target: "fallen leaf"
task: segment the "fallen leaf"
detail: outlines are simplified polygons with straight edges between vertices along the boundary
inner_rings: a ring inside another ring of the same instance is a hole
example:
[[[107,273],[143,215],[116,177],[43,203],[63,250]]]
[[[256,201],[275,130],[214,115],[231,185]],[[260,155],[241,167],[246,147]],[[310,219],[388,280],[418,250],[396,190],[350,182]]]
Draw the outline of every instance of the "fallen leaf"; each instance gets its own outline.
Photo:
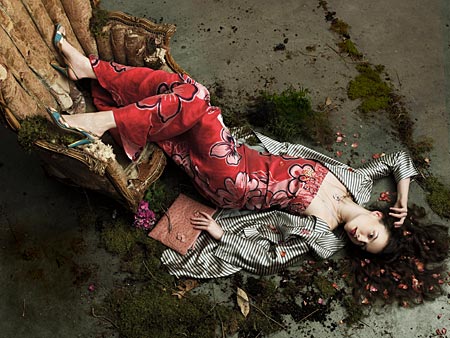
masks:
[[[183,298],[187,292],[188,292],[198,286],[198,281],[193,279],[188,279],[186,280],[181,282],[181,285],[177,285],[177,287],[178,291],[173,292],[171,296],[175,296],[179,299]]]
[[[332,102],[331,98],[329,97],[327,97],[325,102],[326,106],[329,106]]]
[[[184,286],[184,289],[186,292],[191,290],[195,288],[199,285],[198,281],[193,279],[188,279],[183,282]]]
[[[245,316],[243,317],[247,317],[250,311],[249,299],[245,291],[238,287],[237,290],[237,303],[241,311],[241,313]]]
[[[185,291],[177,291],[175,292],[174,292],[170,295],[175,296],[179,299],[182,299],[185,295]]]

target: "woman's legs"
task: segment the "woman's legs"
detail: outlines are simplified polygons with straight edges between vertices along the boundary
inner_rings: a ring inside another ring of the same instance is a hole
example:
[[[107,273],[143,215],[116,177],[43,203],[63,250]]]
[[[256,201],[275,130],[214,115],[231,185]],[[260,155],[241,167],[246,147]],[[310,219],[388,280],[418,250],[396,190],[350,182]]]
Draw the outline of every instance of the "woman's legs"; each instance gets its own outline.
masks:
[[[94,79],[93,96],[95,105],[105,111],[65,116],[65,121],[69,126],[83,129],[99,136],[111,128],[117,128],[123,145],[128,155],[132,157],[149,141],[160,141],[169,139],[185,132],[197,123],[203,115],[211,109],[209,105],[209,94],[205,87],[197,83],[185,75],[169,73],[159,70],[154,70],[143,67],[130,67],[111,62],[101,61],[92,55],[89,59],[79,52],[64,39],[61,39],[60,48],[70,66],[69,76],[73,79],[87,78]]]

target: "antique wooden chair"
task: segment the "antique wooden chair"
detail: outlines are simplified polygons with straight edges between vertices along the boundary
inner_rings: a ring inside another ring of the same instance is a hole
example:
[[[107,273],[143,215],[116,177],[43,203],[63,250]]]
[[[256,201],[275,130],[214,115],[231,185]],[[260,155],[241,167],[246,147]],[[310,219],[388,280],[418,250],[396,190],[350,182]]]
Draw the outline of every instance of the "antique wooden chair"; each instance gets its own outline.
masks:
[[[0,108],[7,123],[15,131],[19,132],[22,126],[27,119],[37,116],[47,117],[46,110],[48,106],[72,113],[81,113],[94,110],[88,92],[80,91],[76,85],[53,69],[49,63],[57,61],[60,57],[52,44],[55,23],[62,23],[66,28],[68,40],[86,54],[98,54],[102,60],[109,60],[132,66],[146,66],[156,69],[164,69],[175,72],[184,72],[176,63],[170,55],[169,46],[170,39],[175,31],[175,26],[170,24],[157,24],[147,19],[134,17],[120,12],[107,12],[97,8],[97,4],[88,0],[3,0],[0,9],[1,28],[0,36]],[[136,161],[131,163],[123,154],[121,147],[114,143],[113,139],[107,136],[98,144],[70,149],[65,145],[42,139],[35,140],[33,147],[43,161],[44,167],[49,174],[67,183],[101,192],[108,195],[121,202],[131,210],[134,210],[150,185],[158,179],[167,163],[162,150],[150,143]]]

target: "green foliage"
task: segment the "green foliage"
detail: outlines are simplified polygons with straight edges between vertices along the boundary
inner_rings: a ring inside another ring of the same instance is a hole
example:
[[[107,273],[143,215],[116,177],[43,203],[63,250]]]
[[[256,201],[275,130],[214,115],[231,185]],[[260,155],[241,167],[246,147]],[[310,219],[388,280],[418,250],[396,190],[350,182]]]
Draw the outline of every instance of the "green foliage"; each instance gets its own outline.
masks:
[[[353,100],[358,99],[362,100],[361,104],[359,108],[362,113],[367,113],[389,108],[389,105],[391,101],[391,97],[392,89],[388,84],[381,79],[381,67],[375,67],[375,70],[370,64],[362,64],[357,66],[359,74],[355,79],[351,80],[348,87],[348,97]]]
[[[164,213],[168,208],[170,204],[176,197],[177,193],[174,189],[170,189],[166,181],[162,179],[158,180],[150,186],[145,195],[144,199],[148,201],[150,209],[154,211],[155,213],[160,215]]]
[[[324,144],[330,144],[332,136],[332,132],[327,112],[317,112],[312,109],[310,98],[306,89],[296,90],[292,88],[288,88],[279,94],[265,92],[261,92],[259,96],[255,98],[253,105],[249,108],[248,117],[251,124],[261,128],[270,133],[276,138],[281,141],[293,141],[300,135],[309,140]]]
[[[216,337],[216,330],[220,323],[213,308],[219,308],[222,316],[229,314],[223,305],[212,304],[208,297],[203,295],[189,295],[180,299],[171,295],[172,291],[163,288],[159,285],[151,282],[147,286],[140,288],[135,287],[128,289],[124,288],[114,290],[109,296],[105,304],[109,314],[114,314],[113,320],[122,336],[129,338],[162,338],[185,337],[197,338]]]
[[[109,16],[109,12],[105,10],[98,8],[94,8],[93,10],[93,14],[90,20],[90,30],[93,34],[93,35],[97,37],[103,34],[102,29],[107,23]]]
[[[40,140],[44,140],[52,143],[61,144],[69,144],[77,140],[76,136],[74,134],[66,133],[59,132],[59,130],[45,118],[40,116],[33,117],[28,117],[21,122],[21,126],[18,132],[18,142],[25,150],[30,151],[36,141]]]
[[[345,40],[339,43],[338,46],[340,50],[342,53],[346,53],[351,57],[355,59],[361,59],[363,55],[359,51],[356,47],[352,40],[348,39],[345,39]]]
[[[429,193],[427,196],[427,201],[433,211],[440,216],[450,218],[450,189],[433,177],[428,177],[426,180],[426,187]]]

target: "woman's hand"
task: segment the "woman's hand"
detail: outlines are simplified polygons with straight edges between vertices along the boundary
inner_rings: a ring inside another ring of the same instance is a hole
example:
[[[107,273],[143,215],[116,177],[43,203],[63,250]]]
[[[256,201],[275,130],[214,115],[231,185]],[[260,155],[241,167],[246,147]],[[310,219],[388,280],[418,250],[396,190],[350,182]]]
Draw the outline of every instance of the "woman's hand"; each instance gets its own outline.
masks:
[[[224,232],[220,225],[208,214],[204,212],[200,212],[200,216],[191,218],[191,222],[193,225],[195,229],[204,230],[208,232],[210,236],[217,240],[221,239]]]
[[[399,227],[402,226],[407,215],[407,207],[409,188],[410,182],[410,178],[405,178],[407,179],[400,180],[397,185],[397,200],[393,207],[390,208],[391,212],[388,214],[391,216],[398,219],[394,224],[395,227]]]
[[[402,205],[401,204],[397,202],[393,207],[390,207],[390,211],[392,211],[388,214],[393,217],[398,219],[398,221],[394,222],[394,226],[396,227],[400,227],[402,226],[407,215],[407,207]]]

